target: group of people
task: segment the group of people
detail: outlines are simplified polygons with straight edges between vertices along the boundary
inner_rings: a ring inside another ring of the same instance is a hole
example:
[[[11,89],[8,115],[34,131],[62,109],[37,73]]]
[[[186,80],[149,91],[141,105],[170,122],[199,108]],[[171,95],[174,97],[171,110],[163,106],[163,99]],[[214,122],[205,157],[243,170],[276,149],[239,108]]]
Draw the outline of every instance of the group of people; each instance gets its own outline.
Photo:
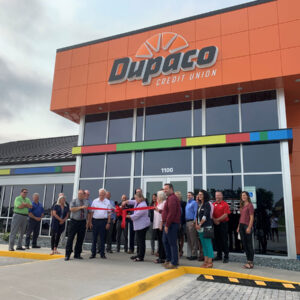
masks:
[[[136,262],[144,261],[146,246],[146,233],[151,226],[153,235],[158,241],[158,247],[156,263],[160,263],[167,269],[175,269],[179,264],[179,259],[183,254],[183,246],[186,234],[188,250],[187,259],[192,260],[198,259],[203,261],[202,268],[213,268],[213,261],[222,260],[226,264],[229,260],[228,233],[228,223],[230,211],[228,204],[223,199],[222,191],[215,191],[215,202],[210,201],[209,193],[201,189],[196,196],[190,191],[187,195],[187,201],[183,201],[181,192],[174,192],[173,184],[165,184],[163,188],[152,196],[152,203],[149,207],[141,189],[137,189],[133,198],[129,200],[123,194],[119,206],[126,211],[125,215],[116,213],[116,203],[110,199],[110,193],[103,188],[99,189],[99,197],[92,201],[88,190],[79,189],[77,197],[68,204],[63,193],[59,194],[57,202],[52,205],[51,212],[52,219],[51,226],[51,254],[58,254],[58,246],[61,235],[65,229],[66,222],[70,217],[65,253],[65,258],[67,262],[74,251],[74,259],[83,259],[81,253],[86,231],[92,231],[92,245],[90,259],[94,259],[99,252],[101,259],[106,259],[105,250],[111,252],[113,227],[115,226],[117,230],[116,238],[117,252],[120,252],[122,236],[124,240],[124,251],[132,254],[131,259]],[[20,196],[16,197],[9,241],[9,250],[14,252],[14,244],[17,232],[20,232],[16,250],[24,250],[29,247],[32,232],[32,248],[39,248],[37,241],[41,220],[43,216],[43,208],[39,200],[39,195],[34,193],[32,203],[27,197],[28,189],[22,189]],[[248,192],[244,191],[241,195],[240,204],[240,219],[237,231],[240,237],[247,260],[244,268],[253,269],[254,252],[253,247],[253,233],[254,209]],[[22,247],[22,240],[27,227],[25,248]],[[134,254],[134,241],[135,237],[138,251]],[[129,252],[128,249],[128,230],[130,235]],[[217,253],[215,258],[213,245],[214,243]],[[73,251],[73,242],[76,236],[76,243]]]

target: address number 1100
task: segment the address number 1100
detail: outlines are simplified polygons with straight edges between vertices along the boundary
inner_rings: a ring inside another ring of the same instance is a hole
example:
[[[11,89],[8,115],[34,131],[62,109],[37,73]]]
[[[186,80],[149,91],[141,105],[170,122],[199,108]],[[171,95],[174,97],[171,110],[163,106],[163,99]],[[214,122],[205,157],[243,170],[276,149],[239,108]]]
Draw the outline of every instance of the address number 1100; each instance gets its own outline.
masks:
[[[161,168],[161,172],[164,173],[173,173],[174,169],[173,171],[173,168]]]

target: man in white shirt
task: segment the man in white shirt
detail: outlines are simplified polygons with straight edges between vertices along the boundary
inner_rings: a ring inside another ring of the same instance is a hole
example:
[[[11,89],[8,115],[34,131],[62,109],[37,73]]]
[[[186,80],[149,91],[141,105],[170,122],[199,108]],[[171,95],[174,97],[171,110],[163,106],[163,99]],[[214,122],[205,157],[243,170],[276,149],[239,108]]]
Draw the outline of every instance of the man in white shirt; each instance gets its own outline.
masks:
[[[93,234],[93,240],[90,259],[96,258],[96,254],[97,238],[100,233],[100,254],[101,258],[106,259],[105,252],[106,231],[109,230],[111,221],[111,211],[106,209],[112,209],[110,202],[106,197],[106,190],[102,188],[103,189],[99,189],[99,198],[94,199],[91,206],[92,207],[105,209],[103,210],[93,210],[88,216],[88,228],[92,228]]]

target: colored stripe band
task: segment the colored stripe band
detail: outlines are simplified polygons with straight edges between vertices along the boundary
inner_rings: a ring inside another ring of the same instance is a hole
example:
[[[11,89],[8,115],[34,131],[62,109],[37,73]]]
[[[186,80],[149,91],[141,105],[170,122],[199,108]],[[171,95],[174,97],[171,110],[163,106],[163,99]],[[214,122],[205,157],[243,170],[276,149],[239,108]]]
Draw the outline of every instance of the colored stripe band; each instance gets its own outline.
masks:
[[[131,151],[154,150],[173,148],[181,148],[197,146],[223,145],[228,144],[252,143],[263,142],[268,142],[284,140],[292,140],[293,138],[292,129],[279,129],[277,130],[262,131],[254,132],[238,133],[218,135],[207,136],[191,137],[171,139],[168,139],[149,141],[129,142],[125,143],[84,146],[78,146],[73,148],[72,153],[74,155],[97,153],[120,152]]]
[[[27,168],[20,168],[4,169],[0,169],[0,176],[11,175],[25,175],[32,174],[30,175],[39,174],[43,174],[62,173],[74,173],[75,171],[75,165],[68,165],[66,166],[51,166]]]

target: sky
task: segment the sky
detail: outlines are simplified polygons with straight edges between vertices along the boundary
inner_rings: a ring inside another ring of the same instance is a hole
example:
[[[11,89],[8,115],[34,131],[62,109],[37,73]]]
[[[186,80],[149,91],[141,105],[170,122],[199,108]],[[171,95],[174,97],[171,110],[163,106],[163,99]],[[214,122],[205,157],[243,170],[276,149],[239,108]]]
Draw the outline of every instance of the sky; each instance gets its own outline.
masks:
[[[0,144],[12,141],[78,134],[78,125],[50,111],[51,95],[56,49],[150,26],[248,2],[252,0],[154,0],[150,1],[138,0],[46,0],[0,0]]]

